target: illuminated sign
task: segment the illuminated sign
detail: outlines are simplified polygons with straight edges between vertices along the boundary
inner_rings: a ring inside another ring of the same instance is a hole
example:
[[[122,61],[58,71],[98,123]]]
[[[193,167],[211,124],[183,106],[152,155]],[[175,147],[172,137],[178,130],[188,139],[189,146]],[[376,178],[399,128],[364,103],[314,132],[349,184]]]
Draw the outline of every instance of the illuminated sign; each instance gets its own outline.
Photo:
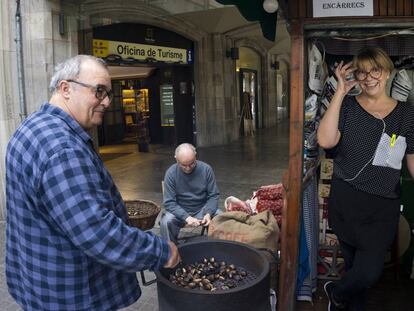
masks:
[[[102,58],[106,58],[114,55],[122,58],[123,59],[134,59],[140,61],[158,61],[176,63],[181,63],[185,64],[193,61],[191,50],[186,50],[186,49],[166,47],[160,46],[113,41],[93,39],[93,55]]]
[[[174,91],[173,86],[168,84],[163,84],[165,85],[160,85],[160,93],[161,115],[161,126],[165,127],[166,126],[174,126],[175,122],[174,107],[173,95]]]

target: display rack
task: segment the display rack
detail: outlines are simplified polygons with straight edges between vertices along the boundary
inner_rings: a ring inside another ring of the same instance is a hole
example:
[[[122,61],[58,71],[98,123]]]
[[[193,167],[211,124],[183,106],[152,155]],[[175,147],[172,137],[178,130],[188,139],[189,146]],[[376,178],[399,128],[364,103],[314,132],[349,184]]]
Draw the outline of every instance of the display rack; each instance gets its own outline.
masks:
[[[141,89],[136,92],[137,106],[138,110],[142,113],[143,118],[148,118],[150,110],[149,111],[149,106],[148,89],[144,88],[146,89]]]
[[[122,89],[122,104],[124,112],[124,116],[126,132],[126,135],[130,137],[137,137],[137,130],[138,112],[137,105],[136,90],[132,89]]]
[[[134,89],[122,89],[122,101],[124,112],[126,131],[127,136],[131,137],[136,139],[139,147],[139,151],[148,151],[148,144],[150,140],[148,126],[149,112],[149,108],[148,89]]]

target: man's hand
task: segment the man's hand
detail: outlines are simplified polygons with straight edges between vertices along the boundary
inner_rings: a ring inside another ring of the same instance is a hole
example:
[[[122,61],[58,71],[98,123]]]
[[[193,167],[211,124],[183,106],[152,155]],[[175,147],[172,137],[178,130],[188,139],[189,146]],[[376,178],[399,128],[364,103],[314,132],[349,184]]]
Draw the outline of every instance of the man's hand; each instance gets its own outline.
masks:
[[[211,222],[211,218],[210,214],[206,214],[203,218],[201,222],[202,225],[206,227],[209,226],[210,222]]]
[[[190,216],[185,219],[185,220],[187,224],[193,227],[197,227],[197,226],[201,225],[201,220],[198,219],[194,217]]]
[[[171,255],[167,262],[164,266],[164,268],[174,268],[181,260],[181,258],[177,248],[175,244],[170,241],[168,241],[169,246],[171,253]]]

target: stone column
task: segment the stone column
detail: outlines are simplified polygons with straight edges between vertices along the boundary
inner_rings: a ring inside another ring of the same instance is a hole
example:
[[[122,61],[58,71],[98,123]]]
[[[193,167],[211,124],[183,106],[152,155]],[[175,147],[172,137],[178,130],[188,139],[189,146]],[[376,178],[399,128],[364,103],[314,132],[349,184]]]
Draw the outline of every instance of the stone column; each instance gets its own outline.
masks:
[[[0,1],[0,33],[2,34],[0,37],[0,72],[1,74],[0,83],[0,160],[0,220],[5,220],[5,165],[4,161],[6,152],[7,143],[11,134],[20,122],[19,113],[19,108],[17,84],[17,70],[15,38],[15,17],[16,5],[15,1]]]
[[[225,144],[225,120],[224,115],[225,101],[224,88],[228,81],[225,81],[224,63],[225,47],[223,36],[220,34],[209,34],[202,42],[199,48],[198,68],[202,71],[202,78],[197,82],[200,89],[196,94],[198,99],[203,101],[203,106],[196,102],[197,116],[197,132],[198,130],[197,145],[202,146]]]
[[[56,63],[77,53],[77,29],[76,22],[73,18],[66,21],[66,33],[61,35],[58,28],[61,9],[59,0],[43,0],[39,1],[31,0],[21,1],[22,38],[25,79],[26,104],[28,116],[39,108],[41,104],[47,101],[49,97],[48,85]],[[2,32],[0,50],[0,71],[2,75],[0,82],[0,160],[0,207],[0,220],[5,220],[5,174],[4,159],[8,140],[20,123],[20,110],[19,106],[17,69],[15,35],[15,23],[16,1],[0,1],[0,32]]]

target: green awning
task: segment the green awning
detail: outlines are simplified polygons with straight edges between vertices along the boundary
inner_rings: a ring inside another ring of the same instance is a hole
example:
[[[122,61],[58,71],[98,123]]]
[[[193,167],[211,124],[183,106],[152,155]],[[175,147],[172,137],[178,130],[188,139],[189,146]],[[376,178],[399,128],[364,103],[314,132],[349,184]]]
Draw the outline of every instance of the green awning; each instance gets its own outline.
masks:
[[[219,3],[225,5],[235,5],[243,16],[245,18],[249,21],[259,21],[260,23],[263,35],[265,38],[271,41],[275,41],[276,34],[277,16],[277,12],[273,13],[267,13],[263,8],[263,1],[259,0],[215,0]]]

